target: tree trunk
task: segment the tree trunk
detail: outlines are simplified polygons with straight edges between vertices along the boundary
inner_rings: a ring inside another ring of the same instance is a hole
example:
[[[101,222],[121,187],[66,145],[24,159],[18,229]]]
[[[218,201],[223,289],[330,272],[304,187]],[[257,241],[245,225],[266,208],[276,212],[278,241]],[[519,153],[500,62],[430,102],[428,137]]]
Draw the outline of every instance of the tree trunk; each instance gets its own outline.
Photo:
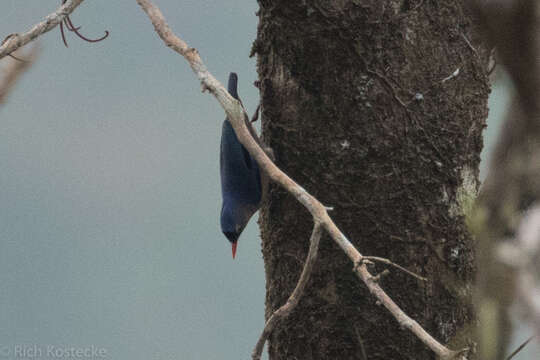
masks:
[[[393,268],[380,284],[404,310],[440,341],[456,348],[468,346],[473,318],[470,289],[474,273],[473,244],[465,226],[464,209],[477,192],[479,155],[482,147],[482,131],[485,126],[489,88],[486,72],[486,52],[476,45],[471,19],[464,7],[465,1],[381,0],[300,1],[260,0],[260,22],[253,52],[258,58],[264,140],[274,151],[277,165],[333,210],[330,215],[362,254],[385,257],[429,278],[425,284]],[[269,351],[271,359],[433,359],[434,355],[410,333],[400,328],[386,310],[379,306],[351,271],[353,265],[328,237],[322,238],[316,270],[298,307],[270,336]],[[262,208],[260,221],[267,282],[266,317],[284,303],[296,284],[307,252],[312,223],[308,212],[284,191],[272,186]],[[375,265],[374,272],[382,271],[385,266]]]

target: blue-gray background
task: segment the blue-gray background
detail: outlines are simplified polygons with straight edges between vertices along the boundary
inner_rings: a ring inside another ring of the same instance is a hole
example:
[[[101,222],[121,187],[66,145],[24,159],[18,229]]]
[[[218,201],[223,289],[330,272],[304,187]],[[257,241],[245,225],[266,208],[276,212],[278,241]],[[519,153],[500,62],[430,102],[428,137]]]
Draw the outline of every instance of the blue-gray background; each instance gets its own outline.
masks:
[[[236,261],[231,260],[229,245],[220,232],[218,218],[220,208],[218,150],[223,111],[211,96],[201,93],[199,83],[182,58],[163,46],[136,1],[85,1],[71,18],[88,37],[100,37],[107,28],[111,36],[101,43],[88,44],[68,33],[69,50],[62,45],[58,28],[40,38],[41,53],[37,62],[23,77],[0,111],[0,358],[15,358],[16,345],[92,347],[106,348],[108,359],[247,359],[263,325],[264,297],[264,272],[255,218],[242,236]],[[252,111],[257,103],[255,60],[247,57],[256,32],[255,0],[217,1],[157,0],[173,29],[200,52],[211,72],[225,83],[230,70],[240,74],[240,93],[247,108]],[[24,31],[58,6],[59,1],[2,0],[0,7],[0,36]],[[505,93],[497,87],[492,98],[491,124],[495,124],[506,101]],[[497,125],[491,125],[486,133],[490,142]]]

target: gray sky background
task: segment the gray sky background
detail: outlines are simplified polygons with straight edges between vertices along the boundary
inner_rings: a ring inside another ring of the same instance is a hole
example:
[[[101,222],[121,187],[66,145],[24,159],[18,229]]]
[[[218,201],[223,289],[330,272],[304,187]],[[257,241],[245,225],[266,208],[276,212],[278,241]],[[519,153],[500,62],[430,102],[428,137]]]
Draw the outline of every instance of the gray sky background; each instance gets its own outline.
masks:
[[[111,31],[108,40],[91,45],[68,33],[68,50],[62,43],[58,28],[40,38],[41,54],[36,64],[25,74],[0,111],[0,360],[13,358],[16,345],[95,347],[107,349],[106,359],[248,359],[264,322],[264,271],[255,218],[241,237],[236,261],[232,261],[228,242],[219,231],[220,191],[218,167],[218,148],[223,111],[211,96],[200,93],[200,85],[183,59],[164,46],[135,1],[84,1],[71,18],[89,38],[101,37],[105,29]],[[231,70],[240,74],[240,96],[250,112],[257,106],[258,94],[252,83],[256,79],[255,60],[247,58],[257,29],[256,0],[192,1],[156,0],[171,25],[190,45],[198,49],[211,72],[225,83]],[[0,5],[0,36],[24,31],[58,7],[59,0],[1,0]],[[500,116],[506,95],[498,88],[493,92],[491,117]],[[487,133],[490,141],[497,126],[491,126]]]

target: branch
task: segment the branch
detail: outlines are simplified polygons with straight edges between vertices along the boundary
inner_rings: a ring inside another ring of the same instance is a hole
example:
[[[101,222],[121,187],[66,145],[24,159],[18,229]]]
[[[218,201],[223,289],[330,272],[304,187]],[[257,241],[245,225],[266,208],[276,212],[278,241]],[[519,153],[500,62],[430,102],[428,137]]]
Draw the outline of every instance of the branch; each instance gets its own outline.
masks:
[[[165,44],[185,58],[202,84],[203,91],[208,90],[218,101],[224,109],[239,140],[257,162],[270,179],[281,186],[296,198],[312,215],[315,223],[320,225],[341,248],[354,264],[361,264],[354,268],[356,275],[365,283],[369,290],[385,308],[389,311],[402,327],[409,329],[419,339],[442,359],[452,359],[459,353],[450,350],[436,340],[415,321],[405,314],[401,309],[382,289],[364,264],[361,263],[362,255],[339,229],[329,216],[325,207],[321,203],[276,166],[259,146],[250,134],[244,122],[245,114],[240,102],[231,97],[224,87],[211,75],[202,61],[196,49],[190,47],[181,39],[175,35],[167,24],[163,15],[157,6],[148,0],[136,0],[149,17],[156,31]]]
[[[294,290],[285,304],[283,305],[272,314],[266,323],[262,333],[253,351],[252,356],[252,360],[260,360],[264,345],[266,341],[280,319],[288,316],[294,309],[303,295],[313,269],[317,255],[319,242],[321,235],[321,227],[319,223],[315,223],[310,240],[310,246],[303,269],[297,284]]]
[[[421,276],[412,272],[401,266],[385,258],[378,257],[374,256],[363,256],[362,261],[361,259],[362,262],[369,261],[374,261],[383,263],[394,267],[421,281],[427,281],[427,278]]]
[[[37,56],[38,49],[35,45],[23,59],[15,58],[11,60],[4,70],[4,76],[0,84],[0,105],[4,104],[6,100],[7,95],[13,87],[17,81],[20,76],[32,65],[35,60]]]
[[[64,4],[59,7],[55,12],[45,17],[45,19],[31,28],[31,29],[24,33],[20,34],[12,34],[7,37],[6,38],[0,47],[0,59],[10,54],[14,51],[30,42],[39,36],[49,31],[61,23],[65,17],[73,12],[75,8],[81,4],[84,0],[67,0]]]

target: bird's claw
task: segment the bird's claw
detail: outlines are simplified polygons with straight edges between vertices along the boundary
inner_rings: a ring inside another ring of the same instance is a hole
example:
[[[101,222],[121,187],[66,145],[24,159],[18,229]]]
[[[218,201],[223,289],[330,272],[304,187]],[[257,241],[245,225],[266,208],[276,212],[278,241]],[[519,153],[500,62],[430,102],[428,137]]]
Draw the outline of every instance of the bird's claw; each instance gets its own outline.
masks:
[[[257,121],[259,116],[260,106],[260,104],[259,104],[256,109],[252,117],[250,122],[252,123]]]

